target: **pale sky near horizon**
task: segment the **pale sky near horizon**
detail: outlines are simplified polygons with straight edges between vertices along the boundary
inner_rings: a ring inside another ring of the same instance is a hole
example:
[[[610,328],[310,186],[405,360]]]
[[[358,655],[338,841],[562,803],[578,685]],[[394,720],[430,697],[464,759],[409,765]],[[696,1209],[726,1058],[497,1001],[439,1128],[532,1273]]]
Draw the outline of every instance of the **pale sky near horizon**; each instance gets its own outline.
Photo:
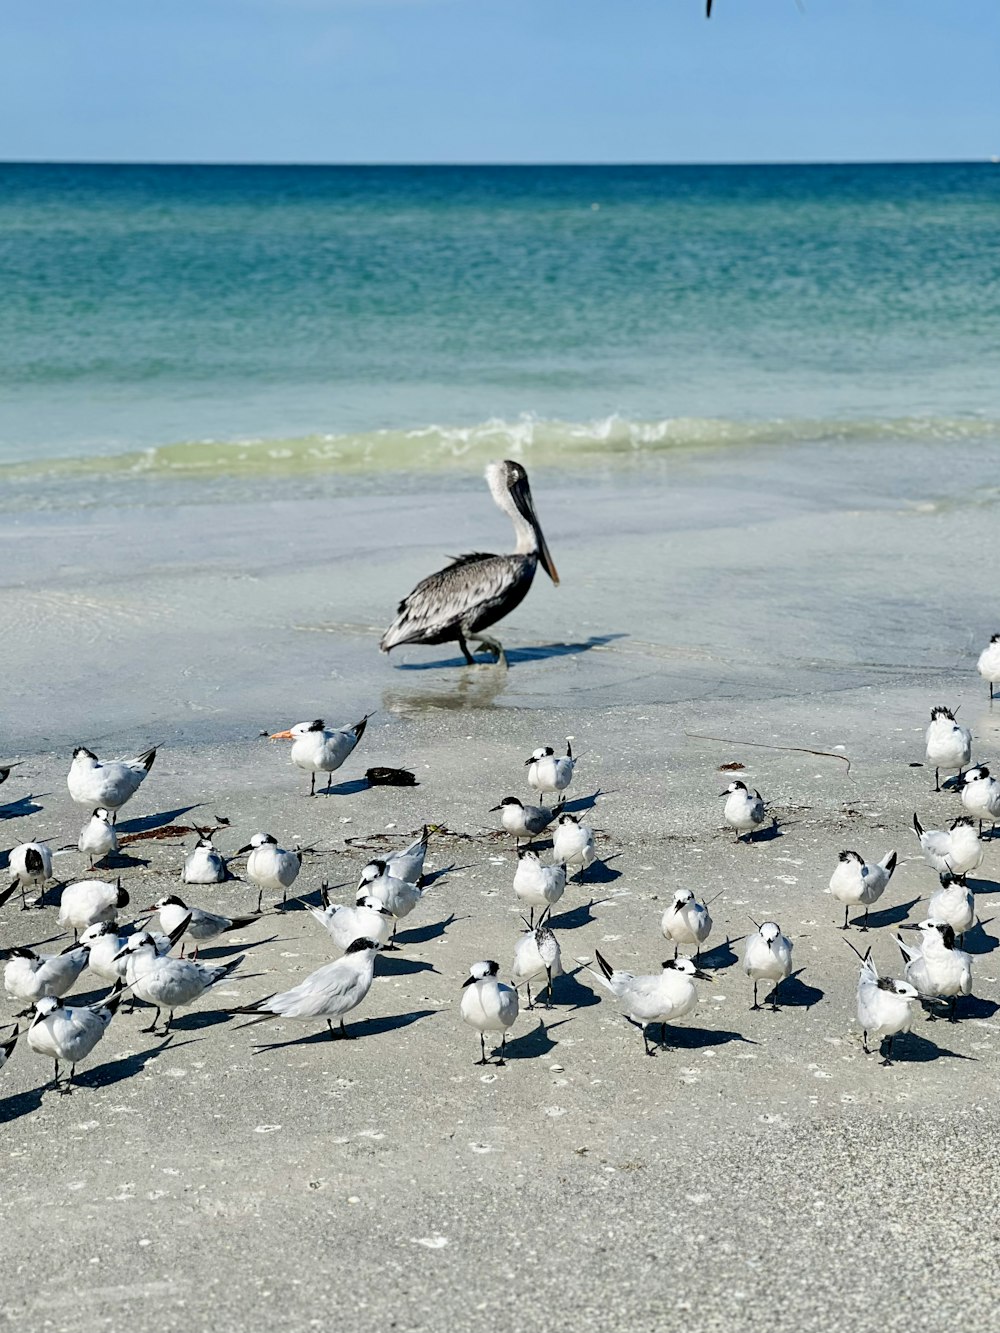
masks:
[[[804,13],[793,0],[716,0],[709,21],[702,0],[89,0],[5,0],[0,13],[0,160],[302,162],[667,162],[981,159],[1000,153],[1000,3],[993,0],[803,0]]]

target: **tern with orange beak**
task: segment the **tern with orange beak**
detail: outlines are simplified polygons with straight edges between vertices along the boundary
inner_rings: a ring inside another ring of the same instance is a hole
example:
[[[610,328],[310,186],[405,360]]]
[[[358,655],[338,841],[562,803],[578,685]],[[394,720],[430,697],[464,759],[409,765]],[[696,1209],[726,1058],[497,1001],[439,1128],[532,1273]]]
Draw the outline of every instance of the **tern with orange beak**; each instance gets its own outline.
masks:
[[[315,777],[318,772],[328,773],[327,788],[329,792],[332,779],[332,773],[340,768],[353,751],[364,734],[370,714],[366,715],[354,725],[332,730],[326,729],[322,719],[297,724],[291,728],[271,735],[270,739],[289,739],[293,741],[291,756],[292,762],[303,771],[310,772],[311,778],[310,796],[315,796]]]
[[[449,566],[427,577],[399,604],[397,618],[385,632],[379,645],[384,653],[407,643],[433,645],[456,641],[468,665],[476,664],[468,646],[469,638],[493,654],[495,663],[508,665],[501,643],[482,632],[514,610],[529,592],[539,562],[555,585],[560,581],[537,517],[526,471],[514,460],[489,463],[485,476],[495,503],[512,521],[516,538],[516,553],[508,555],[472,553],[455,557]]]

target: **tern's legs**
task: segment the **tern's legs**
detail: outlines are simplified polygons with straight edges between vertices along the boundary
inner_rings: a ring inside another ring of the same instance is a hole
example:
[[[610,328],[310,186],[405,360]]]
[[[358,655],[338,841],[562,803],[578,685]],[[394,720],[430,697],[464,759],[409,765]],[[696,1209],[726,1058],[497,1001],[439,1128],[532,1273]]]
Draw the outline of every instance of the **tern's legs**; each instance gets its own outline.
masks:
[[[496,1064],[500,1067],[505,1066],[505,1055],[506,1031],[503,1031],[500,1052],[500,1056]]]
[[[955,1024],[958,1020],[956,1015],[957,1001],[957,994],[951,998],[951,1002],[948,1015],[948,1021]]]
[[[868,923],[869,908],[866,904],[863,923],[860,929],[863,932],[867,932],[869,928]]]
[[[530,1009],[534,1008],[532,1000],[530,986],[530,981],[525,983],[526,984],[527,1002],[527,1008]]]
[[[884,1066],[890,1066],[892,1063],[892,1052],[894,1036],[890,1034],[881,1044],[881,1052],[883,1057],[880,1063]]]
[[[311,783],[309,795],[312,798],[315,794],[315,770],[311,774]]]
[[[551,968],[547,967],[546,969],[547,979],[547,1008],[552,1008],[552,975]]]
[[[870,1054],[871,1052],[869,1047],[867,1043],[867,1036],[868,1038],[867,1030],[863,1030],[863,1049],[866,1054]]]
[[[845,905],[844,916],[844,922],[841,929],[845,931],[849,930],[849,905]]]
[[[772,990],[770,998],[771,1002],[770,1008],[772,1012],[779,1012],[779,1008],[777,1000],[778,990],[780,982],[776,982]]]
[[[481,1059],[475,1063],[478,1065],[486,1065],[488,1062],[485,1047],[485,1037],[483,1033],[480,1034],[481,1048]]]
[[[935,792],[940,792],[939,770],[936,766],[935,771]]]
[[[758,982],[756,979],[754,982],[753,998],[753,1002],[751,1007],[751,1011],[759,1010],[761,1006],[758,1001]]]
[[[147,1027],[140,1029],[141,1032],[155,1033],[159,1019],[160,1013],[160,1009],[158,1006],[155,1011],[153,1022]]]
[[[650,1048],[647,1037],[645,1024],[631,1018],[626,1015],[626,1020],[634,1026],[638,1027],[642,1035],[645,1054],[648,1056],[655,1056],[655,1051]]]

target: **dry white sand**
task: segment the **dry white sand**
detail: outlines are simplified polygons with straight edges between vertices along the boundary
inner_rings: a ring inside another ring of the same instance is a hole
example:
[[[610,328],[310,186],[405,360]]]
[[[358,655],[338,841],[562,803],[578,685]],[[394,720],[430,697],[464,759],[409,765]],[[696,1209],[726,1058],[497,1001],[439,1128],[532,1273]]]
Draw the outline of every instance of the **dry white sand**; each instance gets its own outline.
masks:
[[[960,704],[984,758],[996,755],[998,720],[972,667],[996,605],[990,563],[964,559],[964,539],[993,531],[994,508],[959,503],[969,478],[911,466],[899,491],[880,490],[854,451],[688,460],[666,491],[606,478],[536,493],[565,585],[537,588],[501,635],[514,652],[512,670],[406,669],[450,654],[408,649],[399,667],[378,658],[368,629],[441,553],[473,546],[489,520],[479,491],[398,513],[401,547],[388,552],[376,535],[393,502],[374,496],[327,507],[328,553],[321,505],[27,517],[6,532],[7,752],[26,761],[0,792],[3,847],[36,833],[74,843],[83,818],[64,791],[69,748],[86,741],[103,753],[168,742],[123,821],[232,822],[218,844],[231,853],[259,829],[324,850],[308,857],[297,888],[314,898],[322,878],[353,884],[370,848],[397,845],[428,819],[453,831],[431,845],[436,880],[352,1024],[357,1041],[332,1043],[319,1025],[267,1024],[240,1030],[225,1011],[297,980],[330,957],[329,939],[301,909],[277,914],[207,955],[248,954],[238,976],[179,1017],[169,1044],[140,1034],[145,1014],[119,1015],[69,1098],[41,1092],[51,1068],[22,1044],[1,1076],[3,1312],[19,1326],[70,1330],[303,1329],[347,1321],[361,1329],[460,1330],[492,1325],[589,1330],[995,1327],[997,1002],[995,845],[978,873],[974,993],[955,1026],[920,1015],[889,1070],[863,1053],[853,1014],[857,960],[843,942],[838,905],[823,892],[840,848],[900,853],[900,866],[866,936],[883,971],[898,968],[892,925],[917,918],[936,879],[918,857],[911,813],[933,825],[957,809],[917,762],[930,704]],[[487,809],[507,793],[525,796],[523,760],[534,746],[570,735],[581,760],[571,796],[591,806],[604,865],[570,887],[554,917],[567,963],[600,951],[621,966],[652,971],[669,953],[658,919],[674,887],[714,896],[713,982],[655,1059],[584,970],[557,982],[554,1008],[521,1011],[504,1069],[475,1067],[479,1038],[457,1018],[461,983],[475,958],[509,960],[520,923],[512,891],[513,857]],[[304,799],[307,782],[258,732],[317,714],[344,722],[380,708],[332,796]],[[751,916],[776,918],[794,941],[797,975],[781,1011],[749,1013],[750,987],[736,959]],[[721,764],[735,760],[772,801],[779,835],[742,847],[720,825]],[[141,839],[121,873],[137,908],[178,887],[179,845]],[[55,911],[20,913],[11,902],[0,913],[3,946],[55,937]],[[421,780],[413,790],[358,789],[365,766],[405,763]],[[238,882],[188,894],[203,906],[249,911],[257,895]],[[748,744],[843,749],[853,763]],[[143,536],[130,555],[101,545],[120,531]],[[582,652],[528,650],[616,634]],[[84,859],[72,852],[56,864],[75,878]]]

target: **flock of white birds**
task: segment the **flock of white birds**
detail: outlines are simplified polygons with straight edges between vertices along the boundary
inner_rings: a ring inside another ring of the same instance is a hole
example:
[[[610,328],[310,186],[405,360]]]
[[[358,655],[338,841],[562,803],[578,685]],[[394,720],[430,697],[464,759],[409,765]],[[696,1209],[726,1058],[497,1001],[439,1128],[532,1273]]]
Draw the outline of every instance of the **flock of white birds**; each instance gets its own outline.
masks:
[[[8,999],[25,1006],[0,1042],[0,1069],[14,1053],[26,1017],[25,1040],[32,1051],[54,1061],[53,1089],[71,1092],[76,1065],[94,1051],[124,1000],[143,1002],[155,1011],[146,1032],[156,1032],[164,1010],[166,1033],[176,1011],[191,1005],[241,965],[244,955],[217,964],[197,959],[198,947],[260,920],[263,894],[280,892],[283,905],[301,870],[302,851],[282,849],[270,834],[258,833],[232,857],[224,857],[205,833],[184,860],[181,893],[164,895],[148,908],[156,917],[128,928],[117,923],[130,898],[120,881],[86,878],[61,886],[57,922],[74,940],[54,954],[23,947],[6,948],[3,982]],[[1000,821],[1000,783],[985,764],[972,764],[973,736],[948,707],[933,707],[926,735],[926,761],[959,792],[964,812],[941,829],[925,829],[915,813],[913,823],[924,857],[940,879],[925,919],[911,927],[912,943],[896,936],[903,963],[901,978],[879,976],[869,948],[861,958],[856,1007],[866,1052],[870,1037],[878,1040],[884,1064],[891,1063],[894,1038],[909,1031],[917,1005],[955,1017],[958,998],[972,994],[973,959],[961,946],[976,920],[975,898],[966,877],[982,863],[984,825]],[[480,1034],[480,1064],[489,1063],[488,1036],[497,1065],[504,1065],[507,1035],[519,1016],[521,989],[532,1007],[532,983],[552,1002],[552,983],[563,971],[559,940],[549,921],[572,876],[583,875],[598,858],[594,832],[583,817],[564,808],[577,763],[568,744],[565,755],[541,746],[524,762],[536,805],[508,795],[494,809],[518,852],[513,891],[526,916],[507,982],[494,959],[473,962],[461,993],[460,1017]],[[397,924],[419,906],[425,894],[424,864],[432,826],[409,845],[362,867],[355,903],[336,905],[323,883],[319,906],[305,904],[341,954],[293,987],[234,1010],[254,1023],[276,1018],[325,1022],[333,1038],[347,1037],[344,1019],[361,1005],[371,988],[378,954],[393,947]],[[662,916],[661,931],[675,951],[656,975],[637,975],[614,966],[597,951],[591,975],[616,998],[626,1019],[640,1030],[646,1053],[668,1042],[667,1026],[693,1012],[698,1002],[697,982],[713,979],[698,963],[714,926],[709,909],[690,889],[677,889]],[[75,751],[66,783],[73,801],[91,811],[77,844],[90,869],[119,850],[116,814],[139,790],[154,764],[155,748],[129,760],[103,762],[82,746]],[[364,735],[367,717],[353,726],[329,730],[321,720],[299,724],[271,738],[292,740],[291,762],[310,775],[310,796],[318,773],[332,778]],[[895,850],[876,861],[845,849],[831,875],[828,891],[845,907],[842,929],[848,930],[851,910],[864,909],[860,930],[867,931],[870,908],[885,894],[898,861]],[[775,921],[763,921],[746,937],[742,965],[753,986],[753,1009],[761,1009],[760,996],[776,1010],[781,984],[792,975],[793,943]],[[45,841],[31,841],[11,849],[0,906],[39,907],[53,884],[53,850]],[[189,886],[217,885],[229,877],[228,861],[246,855],[245,877],[259,892],[256,912],[231,918],[188,902]],[[734,779],[724,791],[723,818],[739,840],[750,841],[773,822],[761,793]],[[64,999],[87,971],[112,988],[96,1003],[71,1005]],[[994,635],[977,664],[991,692],[1000,680],[1000,635]],[[551,830],[549,862],[531,842]],[[17,764],[0,765],[0,783],[7,781]]]

